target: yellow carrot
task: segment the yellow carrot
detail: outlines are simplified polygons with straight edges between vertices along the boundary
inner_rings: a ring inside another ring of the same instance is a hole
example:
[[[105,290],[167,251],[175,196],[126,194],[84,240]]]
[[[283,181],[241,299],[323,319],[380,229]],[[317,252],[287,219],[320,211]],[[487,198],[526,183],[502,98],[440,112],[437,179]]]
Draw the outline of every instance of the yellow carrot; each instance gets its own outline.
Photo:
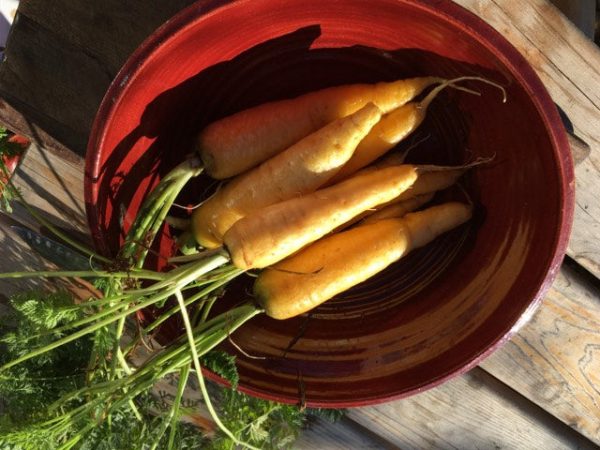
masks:
[[[365,211],[347,223],[339,227],[334,231],[339,231],[348,227],[373,215],[375,216],[373,220],[377,220],[378,212],[389,217],[400,217],[412,208],[416,209],[421,205],[417,204],[422,200],[423,204],[427,202],[435,192],[445,189],[453,185],[457,180],[461,176],[469,169],[490,161],[492,158],[481,158],[473,162],[465,165],[455,166],[417,165],[415,168],[417,172],[417,179],[408,189],[395,198],[388,202],[381,204],[373,210]],[[368,173],[379,168],[390,167],[396,164],[399,157],[394,154],[387,157],[376,164],[367,167],[356,173],[358,174]],[[415,198],[420,198],[413,204]],[[382,211],[389,207],[390,210]]]
[[[329,179],[350,159],[358,144],[381,117],[381,111],[373,103],[369,103],[355,113],[332,122],[301,140],[284,151],[269,159],[257,167],[237,177],[227,184],[212,197],[195,210],[192,216],[192,229],[199,244],[206,248],[214,248],[222,244],[223,234],[238,220],[253,211],[287,199],[312,192]]]
[[[359,145],[352,157],[346,164],[332,179],[333,183],[343,179],[374,161],[396,145],[420,126],[424,120],[429,106],[441,91],[448,87],[456,88],[477,94],[477,92],[459,87],[455,83],[467,80],[475,80],[494,85],[505,92],[501,86],[480,77],[461,77],[448,80],[436,87],[421,101],[412,101],[403,105],[384,116]]]
[[[420,125],[425,118],[426,108],[417,108],[415,102],[410,102],[383,117],[380,121],[358,146],[353,156],[343,168],[332,178],[331,182],[335,183],[347,177],[351,174],[366,166],[394,147]],[[433,91],[429,95],[438,93]]]
[[[385,114],[408,102],[428,87],[445,80],[434,77],[423,77],[371,84],[356,84],[333,87],[313,92],[291,99],[266,103],[237,113],[210,124],[200,133],[197,142],[197,148],[203,161],[206,172],[214,178],[223,179],[242,173],[290,146],[309,134],[321,128],[331,121],[355,112],[369,102],[374,102]]]
[[[414,197],[399,201],[395,199],[389,202],[382,204],[375,208],[365,211],[352,219],[333,230],[333,232],[339,232],[357,223],[363,224],[366,223],[371,223],[386,218],[399,218],[407,213],[415,210],[429,201],[433,197],[434,192],[426,194],[418,195]],[[418,177],[415,183],[418,183]]]
[[[331,235],[314,243],[292,256],[271,267],[264,270],[259,274],[254,286],[255,297],[270,317],[277,319],[286,319],[307,312],[325,301],[371,277],[401,258],[413,249],[424,246],[443,233],[469,220],[472,214],[471,207],[465,204],[452,202],[432,207],[423,211],[408,214],[402,219],[387,219],[357,227],[344,232]]]
[[[417,167],[409,165],[401,165],[359,174],[340,183],[304,196],[284,201],[259,210],[237,221],[224,235],[224,244],[228,251],[235,266],[241,269],[261,268],[273,264],[323,236],[364,211],[397,197],[414,183],[417,178]]]
[[[434,196],[434,192],[422,194],[405,200],[398,201],[394,201],[386,206],[379,208],[372,213],[367,215],[361,222],[361,225],[376,222],[380,220],[392,218],[400,218],[410,212],[414,211],[431,200]]]
[[[445,189],[453,185],[472,165],[466,165],[464,166],[451,167],[431,166],[419,166],[419,176],[416,182],[412,185],[404,192],[397,197],[393,202],[404,201],[415,197],[419,195],[431,193]],[[381,205],[383,207],[388,205]]]

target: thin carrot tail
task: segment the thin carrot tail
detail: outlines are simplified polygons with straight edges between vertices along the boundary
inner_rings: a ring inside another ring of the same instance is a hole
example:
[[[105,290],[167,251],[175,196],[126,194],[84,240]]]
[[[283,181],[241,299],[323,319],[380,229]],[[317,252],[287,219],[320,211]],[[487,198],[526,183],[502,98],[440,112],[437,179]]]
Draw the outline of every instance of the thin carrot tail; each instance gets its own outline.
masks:
[[[469,163],[463,164],[465,165],[452,166],[430,165],[426,164],[422,165],[417,165],[417,170],[421,173],[428,172],[451,171],[462,170],[466,170],[482,165],[489,163],[495,159],[495,153],[491,156],[487,157],[479,157]]]
[[[466,222],[471,218],[473,209],[472,205],[456,202],[449,202],[440,205],[434,206],[416,213],[410,213],[404,216],[403,220],[410,231],[411,239],[411,248],[418,248],[426,245],[438,236]]]
[[[432,89],[422,101],[418,105],[418,109],[427,109],[430,104],[437,95],[443,90],[449,87],[476,95],[482,95],[477,91],[472,90],[459,85],[456,83],[469,80],[479,81],[488,84],[497,88],[503,93],[503,103],[506,103],[507,98],[506,89],[498,83],[492,81],[482,77],[474,76],[464,76],[459,78],[450,79]]]

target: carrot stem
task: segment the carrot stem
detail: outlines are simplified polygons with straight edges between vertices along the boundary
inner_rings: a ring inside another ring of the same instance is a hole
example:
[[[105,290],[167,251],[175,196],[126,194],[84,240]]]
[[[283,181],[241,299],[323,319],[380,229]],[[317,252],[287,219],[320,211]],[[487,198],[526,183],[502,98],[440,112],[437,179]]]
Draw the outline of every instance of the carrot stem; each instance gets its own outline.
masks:
[[[180,372],[179,378],[178,389],[174,401],[174,405],[169,418],[168,424],[171,424],[175,419],[175,424],[171,426],[167,446],[167,450],[173,450],[174,443],[177,427],[177,420],[179,413],[179,408],[191,369],[191,363],[183,367]]]
[[[158,229],[166,216],[172,204],[181,190],[190,179],[199,175],[204,171],[198,157],[192,157],[172,169],[159,183],[145,200],[127,236],[126,241],[120,252],[120,257],[126,260],[132,257],[139,246],[139,242],[151,243]],[[137,261],[137,266],[142,266],[148,249],[141,248],[141,256]],[[146,236],[150,229],[150,236]]]
[[[156,283],[145,288],[124,291],[128,294],[142,295],[154,292],[163,288],[175,285],[182,287],[191,283],[199,278],[203,275],[212,271],[229,262],[229,257],[223,249],[211,256],[194,263],[179,267],[170,272],[167,277]]]
[[[37,277],[46,278],[61,278],[66,277],[89,278],[130,278],[154,280],[165,280],[168,274],[146,270],[134,270],[136,271],[124,272],[98,271],[30,271],[16,272],[0,273],[0,279],[16,279]]]
[[[175,295],[179,304],[182,317],[191,352],[191,357],[203,397],[208,410],[217,425],[225,435],[226,435],[237,445],[241,445],[253,450],[261,450],[246,442],[239,440],[221,421],[213,405],[206,387],[199,360],[199,356],[194,337],[192,327],[183,298],[180,291],[176,291]],[[248,321],[251,316],[249,316]]]
[[[155,329],[178,312],[179,306],[174,306],[174,307],[163,313],[150,324],[144,328],[144,332],[148,333]],[[215,282],[211,287],[217,288],[225,285],[244,272],[239,269],[234,269],[231,274]],[[187,306],[199,300],[202,300],[206,295],[204,291],[201,291],[186,299],[184,303]],[[206,316],[202,316],[201,320],[206,320]],[[207,301],[211,301],[209,298]]]

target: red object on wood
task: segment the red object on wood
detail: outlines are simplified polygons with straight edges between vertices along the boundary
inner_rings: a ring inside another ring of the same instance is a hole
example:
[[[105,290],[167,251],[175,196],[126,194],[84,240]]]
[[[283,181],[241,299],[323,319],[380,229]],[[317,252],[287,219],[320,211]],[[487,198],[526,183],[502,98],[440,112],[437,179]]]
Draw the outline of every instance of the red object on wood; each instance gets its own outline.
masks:
[[[564,255],[571,226],[574,203],[573,167],[566,136],[552,100],[528,62],[498,33],[471,13],[449,1],[429,0],[322,1],[318,0],[244,0],[240,1],[200,1],[162,26],[133,54],[111,86],[96,117],[87,154],[86,195],[89,223],[98,249],[107,255],[117,251],[120,237],[118,221],[121,204],[128,208],[127,223],[132,220],[144,195],[157,179],[189,153],[194,135],[209,122],[249,106],[336,84],[380,81],[425,74],[442,76],[481,75],[507,87],[508,101],[503,105],[497,89],[473,82],[468,86],[481,92],[481,97],[450,91],[435,101],[419,133],[430,138],[411,155],[417,162],[455,163],[495,155],[494,162],[471,172],[464,183],[478,207],[473,223],[441,238],[371,280],[316,309],[312,314],[280,323],[263,316],[253,319],[232,337],[248,354],[268,357],[256,360],[237,354],[242,391],[278,401],[328,407],[359,406],[392,400],[422,391],[471,368],[506,340],[529,318],[552,281]],[[233,282],[222,302],[232,304],[245,299],[251,279]],[[208,181],[198,180],[179,203],[196,203]],[[168,234],[161,241],[162,252],[171,250]]]
[[[22,152],[21,154],[10,156],[3,156],[3,162],[10,175],[12,175],[16,169],[22,157]],[[30,144],[29,140],[23,136],[19,135],[12,135],[7,141],[11,143],[17,144],[23,148],[23,152],[27,149]]]

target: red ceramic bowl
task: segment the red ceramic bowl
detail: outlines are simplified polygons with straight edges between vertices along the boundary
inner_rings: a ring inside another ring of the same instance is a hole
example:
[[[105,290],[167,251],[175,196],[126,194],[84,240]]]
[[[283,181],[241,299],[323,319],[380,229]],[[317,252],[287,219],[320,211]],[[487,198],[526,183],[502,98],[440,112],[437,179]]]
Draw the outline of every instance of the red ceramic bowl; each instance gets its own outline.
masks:
[[[186,9],[159,29],[134,53],[110,87],[94,124],[87,155],[86,198],[89,223],[99,251],[114,255],[120,242],[119,211],[125,207],[130,222],[147,190],[190,151],[193,137],[205,124],[249,106],[327,86],[353,82],[371,82],[427,74],[441,76],[482,75],[506,86],[508,101],[503,105],[497,89],[471,82],[470,87],[481,91],[481,97],[459,92],[445,92],[434,103],[416,138],[429,137],[411,156],[419,162],[460,163],[481,156],[494,156],[493,162],[470,172],[463,183],[478,208],[474,220],[407,258],[371,280],[299,318],[281,322],[264,317],[254,318],[232,337],[248,354],[266,357],[258,360],[237,353],[241,388],[250,394],[280,401],[328,407],[358,406],[391,400],[422,391],[471,368],[508,338],[531,314],[551,282],[563,256],[569,234],[573,208],[573,169],[566,137],[554,105],[539,79],[523,57],[497,32],[469,12],[446,0],[249,0],[231,1],[203,0]],[[248,277],[233,283],[221,304],[225,306],[244,299],[252,279]],[[181,202],[197,202],[209,181],[200,179],[190,186]],[[166,231],[159,247],[164,254],[170,252],[170,238]]]

